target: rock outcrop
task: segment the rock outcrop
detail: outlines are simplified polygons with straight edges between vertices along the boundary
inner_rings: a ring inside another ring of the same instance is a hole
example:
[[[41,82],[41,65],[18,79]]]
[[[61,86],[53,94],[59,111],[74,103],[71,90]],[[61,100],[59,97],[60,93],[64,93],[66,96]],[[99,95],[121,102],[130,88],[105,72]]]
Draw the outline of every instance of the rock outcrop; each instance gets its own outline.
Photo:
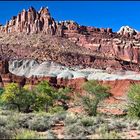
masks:
[[[7,22],[5,26],[1,26],[0,31],[1,29],[1,32],[9,33],[14,32],[23,32],[28,34],[31,33],[38,33],[42,31],[42,32],[53,35],[54,34],[56,33],[56,26],[57,26],[55,21],[54,20],[51,16],[48,9],[46,8],[41,8],[39,12],[38,12],[32,7],[26,11],[25,9],[20,13],[16,16],[14,16],[11,20]]]
[[[38,11],[37,11],[32,7],[31,7],[26,11],[25,9],[16,16],[13,16],[11,20],[7,22],[5,26],[0,26],[0,32],[5,33],[13,33],[17,32],[19,33],[21,32],[29,34],[32,33],[38,33],[42,32],[46,34],[54,35],[63,36],[63,30],[66,29],[70,31],[76,31],[77,33],[78,28],[78,24],[72,21],[61,22],[57,22],[52,18],[48,9],[43,7]]]
[[[38,12],[32,7],[28,10],[24,10],[14,17],[9,21],[4,26],[0,25],[0,68],[1,76],[0,80],[1,86],[7,83],[12,82],[17,82],[23,85],[26,83],[33,85],[37,83],[42,80],[48,80],[52,84],[58,86],[69,86],[79,90],[83,82],[93,79],[101,81],[120,81],[135,81],[135,80],[139,81],[140,79],[139,70],[140,72],[140,42],[139,40],[140,36],[139,32],[127,26],[120,29],[117,33],[113,32],[111,28],[99,28],[95,27],[81,26],[77,23],[73,21],[66,21],[58,22],[54,20],[49,11],[48,8],[41,8]],[[100,70],[95,70],[95,68]]]
[[[52,60],[53,61],[62,62],[62,64],[69,66],[79,65],[80,63],[84,67],[89,67],[105,69],[111,68],[118,69],[126,69],[130,70],[139,71],[140,59],[140,43],[139,39],[140,37],[140,33],[134,29],[130,28],[129,26],[125,26],[121,27],[117,33],[113,32],[111,28],[100,28],[84,26],[81,26],[77,23],[73,21],[66,21],[58,22],[54,20],[49,11],[48,8],[41,8],[38,12],[32,7],[27,10],[24,10],[17,15],[18,16],[13,16],[11,20],[7,22],[5,26],[0,26],[0,50],[1,58],[5,57],[11,59],[37,59],[40,61]]]
[[[127,37],[132,37],[132,36],[137,34],[138,32],[138,31],[128,26],[122,26],[118,32],[117,33],[121,35],[123,35]]]
[[[84,78],[88,80],[102,80],[106,81],[119,80],[123,80],[127,79],[132,80],[140,80],[140,73],[138,72],[122,70],[117,70],[109,69],[109,68],[105,70],[89,68],[86,68],[84,69],[79,66],[75,67],[68,67],[57,63],[52,61],[45,61],[42,63],[38,63],[37,61],[33,60],[13,60],[9,61],[9,64],[3,62],[2,66],[3,65],[6,65],[5,70],[3,68],[3,73],[7,73],[9,72],[18,76],[23,76],[27,78],[40,77],[56,77],[56,79],[67,79],[67,80],[80,78]],[[8,66],[8,71],[7,68],[7,64]]]

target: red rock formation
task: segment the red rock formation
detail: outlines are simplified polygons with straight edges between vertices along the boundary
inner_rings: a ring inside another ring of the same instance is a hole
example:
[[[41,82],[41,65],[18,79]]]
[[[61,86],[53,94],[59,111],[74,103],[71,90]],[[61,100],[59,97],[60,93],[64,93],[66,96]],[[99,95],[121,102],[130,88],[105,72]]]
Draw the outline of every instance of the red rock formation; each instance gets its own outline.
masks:
[[[28,11],[24,10],[16,16],[12,17],[12,19],[4,26],[0,26],[0,32],[11,33],[18,32],[23,32],[29,34],[39,33],[43,33],[49,35],[53,35],[65,38],[72,42],[77,46],[79,46],[81,50],[82,48],[84,53],[103,56],[104,59],[112,59],[119,68],[122,66],[122,70],[125,66],[126,69],[125,62],[127,62],[132,63],[133,67],[131,67],[129,63],[129,69],[134,70],[138,70],[139,72],[139,67],[135,65],[140,64],[139,59],[140,55],[139,46],[140,42],[137,40],[140,36],[138,32],[132,29],[127,27],[127,26],[122,28],[118,33],[113,33],[111,28],[101,28],[82,26],[78,25],[77,23],[73,21],[57,22],[52,18],[48,8],[41,8],[40,11],[36,11],[32,6]],[[19,57],[19,55],[22,59],[25,58],[25,53],[27,58],[30,58],[30,53],[34,52],[34,49],[32,45],[32,48],[27,48],[17,49],[16,50],[14,46],[8,53],[6,51],[6,55],[9,55],[9,52],[13,53],[12,55]],[[32,58],[39,59],[40,56],[43,61],[45,56],[41,54],[47,52],[46,50],[39,50],[38,53],[39,54],[33,53]],[[57,53],[56,56],[53,54],[50,59],[53,59],[59,56]],[[5,46],[9,49],[11,44],[10,43],[7,47],[6,44],[2,44]],[[103,67],[105,66],[102,67],[102,60],[100,60],[101,62],[100,67],[105,68]],[[76,62],[70,62],[70,66],[71,65]],[[85,60],[83,65],[87,65]],[[66,52],[68,54],[65,54],[69,56],[70,55]],[[27,54],[26,52],[31,52]],[[80,59],[76,61],[80,61],[81,57]],[[108,63],[107,65],[106,69],[108,67]],[[61,44],[59,47],[62,46]],[[59,60],[62,62],[64,61]],[[120,62],[123,61],[124,63]],[[50,51],[49,54],[50,56]],[[3,54],[2,57],[4,56]],[[95,66],[97,69],[96,65]]]
[[[128,91],[131,85],[135,83],[140,83],[140,81],[136,80],[129,80],[125,79],[127,80],[122,80],[108,81],[101,81],[101,84],[109,86],[111,88],[111,92],[113,96],[117,97],[121,97],[126,96],[126,94]]]
[[[62,86],[66,87],[64,86],[66,86],[76,90],[81,90],[82,89],[82,85],[87,81],[85,78],[81,78],[71,79],[67,80],[69,79],[65,79],[61,78],[62,79],[57,79],[57,85]]]
[[[58,79],[50,77],[38,78],[36,77],[24,80],[24,77],[20,78],[9,73],[7,61],[4,61],[5,58],[12,59],[10,58],[19,59],[23,59],[28,58],[33,59],[37,59],[41,61],[46,60],[50,60],[58,62],[63,64],[67,66],[75,66],[79,65],[85,68],[88,67],[112,70],[120,69],[140,71],[139,70],[140,59],[139,61],[140,53],[139,46],[140,42],[137,40],[140,36],[139,32],[138,34],[133,33],[131,38],[129,34],[124,36],[124,34],[117,33],[113,33],[111,28],[106,28],[108,29],[101,28],[82,26],[78,25],[77,23],[72,21],[58,22],[58,23],[52,18],[48,8],[42,8],[37,12],[32,6],[28,11],[24,10],[16,16],[12,17],[12,19],[4,26],[0,26],[0,32],[9,34],[12,33],[24,33],[31,34],[38,33],[38,34],[42,33],[46,37],[45,35],[51,36],[52,40],[48,38],[47,42],[40,37],[44,43],[43,45],[38,44],[29,44],[25,46],[21,43],[14,43],[14,39],[12,43],[0,43],[0,56],[1,60],[0,65],[1,78],[3,83],[13,82],[17,82],[22,84],[27,83],[31,84],[35,84],[44,79],[48,80],[53,84],[63,86],[68,85],[74,88],[80,89],[80,84],[86,80],[84,79],[78,79],[70,80]],[[10,37],[5,40],[10,41]],[[55,35],[53,39],[51,35]],[[49,44],[48,47],[44,45]],[[69,44],[70,47],[66,48]],[[15,39],[18,38],[18,34]],[[22,40],[23,37],[18,40]],[[27,42],[24,39],[23,42]]]
[[[26,78],[22,76],[16,76],[9,72],[8,67],[8,60],[13,59],[35,59],[41,62],[45,60],[51,60],[62,64],[66,66],[79,66],[82,68],[92,68],[105,69],[110,73],[115,70],[129,70],[140,71],[140,40],[140,33],[133,30],[127,31],[123,30],[118,33],[114,33],[111,28],[101,28],[82,26],[73,21],[57,22],[52,18],[48,8],[42,8],[37,12],[32,6],[28,11],[24,10],[7,22],[5,26],[0,25],[0,38],[2,38],[0,41],[0,87],[2,87],[9,83],[14,82],[18,83],[22,86],[26,84],[33,86],[37,84],[41,81],[46,80],[52,85],[56,87],[62,87],[66,86],[71,88],[81,93],[83,92],[82,85],[87,81],[85,78],[69,79],[58,79],[55,77],[36,77]],[[131,84],[140,83],[140,81],[131,80],[100,81],[101,84],[110,86],[113,97],[122,97],[126,96],[128,90]],[[110,101],[114,102],[115,98],[110,98]]]
[[[53,35],[57,34],[58,36],[62,36],[63,32],[63,28],[67,28],[69,32],[70,31],[76,31],[77,34],[79,25],[74,22],[69,21],[64,23],[65,22],[60,23],[56,23],[54,19],[52,18],[48,9],[49,8],[44,8],[44,7],[40,9],[41,10],[37,12],[33,7],[31,7],[26,11],[25,9],[20,13],[16,16],[14,16],[10,21],[9,20],[5,26],[0,26],[0,32],[10,33],[17,32],[24,32],[28,34],[31,33],[38,33],[42,31],[43,32],[47,34]]]
[[[39,12],[37,12],[32,6],[28,11],[24,10],[15,17],[10,20],[6,25],[5,27],[1,27],[1,32],[11,33],[12,32],[18,32],[35,33],[39,33],[41,31],[45,31],[43,32],[47,33],[53,34],[54,31],[56,27],[55,28],[55,23],[53,22],[55,22],[51,17],[49,12],[47,8],[41,8]]]

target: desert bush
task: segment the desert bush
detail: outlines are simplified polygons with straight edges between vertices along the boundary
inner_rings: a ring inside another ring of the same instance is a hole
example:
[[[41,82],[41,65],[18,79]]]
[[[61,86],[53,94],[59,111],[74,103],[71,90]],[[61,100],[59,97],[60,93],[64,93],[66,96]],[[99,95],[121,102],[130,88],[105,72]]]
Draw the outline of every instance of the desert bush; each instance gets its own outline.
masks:
[[[2,88],[0,88],[0,96],[4,91],[4,89]]]
[[[23,128],[26,129],[38,131],[44,131],[49,129],[53,126],[58,122],[60,121],[64,121],[66,117],[66,113],[64,112],[57,113],[53,114],[51,114],[44,112],[40,112],[38,113],[27,113],[29,114],[21,113],[14,113],[14,115],[12,116],[9,114],[8,116],[2,115],[0,117],[0,126],[2,126],[6,129],[10,131],[15,132],[19,129]]]
[[[18,128],[20,128],[19,121],[18,123],[19,116],[8,116],[7,121],[7,123],[6,128],[10,130],[20,129]]]
[[[0,126],[0,139],[8,139],[12,138],[12,132],[6,128],[2,126]]]
[[[65,121],[66,117],[66,113],[65,112],[62,112],[58,113],[54,115],[51,117],[50,117],[49,121],[49,125],[52,126],[56,125],[55,124],[60,122],[61,121]]]
[[[10,114],[6,115],[8,114],[4,115],[6,114],[2,115],[0,115],[0,126],[2,126],[6,128],[8,130],[12,130],[16,129],[20,127],[18,122],[19,116],[19,114],[15,113],[14,112],[12,116],[11,113]]]
[[[58,139],[56,135],[55,133],[54,135],[54,132],[50,130],[47,131],[47,135],[46,139]]]
[[[96,133],[99,135],[99,139],[120,139],[121,138],[119,134],[115,129],[118,129],[116,128],[115,127],[113,131],[110,131],[110,127],[109,124],[105,123],[101,125],[100,125],[98,129],[96,129]]]
[[[65,127],[64,134],[66,139],[87,139],[87,136],[94,134],[95,134],[95,129],[96,131],[97,127],[93,125],[94,126],[84,126],[80,123],[79,122],[72,124]]]
[[[126,123],[113,120],[113,121],[108,124],[108,130],[111,131],[113,130],[122,131],[122,129],[127,128],[127,124]]]
[[[7,122],[7,118],[3,116],[0,116],[0,126],[6,126]]]
[[[29,128],[29,121],[36,116],[32,114],[24,114],[16,113],[15,115],[11,117],[10,115],[7,119],[8,124],[7,125],[8,130],[9,129],[14,129],[25,128]]]
[[[89,81],[84,84],[83,87],[87,93],[86,95],[82,96],[82,102],[84,107],[88,114],[92,116],[92,115],[95,116],[97,115],[97,108],[99,103],[104,99],[108,97],[109,97],[110,93],[109,95],[109,87],[104,86],[100,85],[97,81],[91,80],[93,81]]]
[[[15,119],[18,117],[14,116],[15,117],[11,116],[2,116],[1,114],[0,119],[0,126],[2,126],[9,130],[13,130],[14,129],[19,128],[18,122],[19,121]]]
[[[62,109],[64,108],[60,106],[57,106],[49,108],[48,113],[55,114],[55,113],[64,112],[66,110]]]
[[[140,122],[138,122],[138,124],[137,129],[140,130]]]
[[[28,121],[28,126],[29,126],[28,128],[32,130],[41,131],[45,131],[49,129],[57,123],[61,121],[64,121],[66,117],[66,114],[64,113],[58,113],[51,115],[53,114],[47,114],[49,113],[44,114],[40,113],[42,114],[36,114],[36,116],[35,116],[31,119]]]
[[[127,126],[127,130],[138,129],[139,129],[140,124],[140,120],[139,122],[138,117],[137,119],[131,118],[131,120],[127,121],[126,120]]]
[[[40,116],[40,117],[35,116],[37,117],[32,118],[34,119],[28,121],[29,123],[29,129],[39,131],[45,131],[49,129],[50,128],[49,119],[45,117],[41,116],[43,117]]]
[[[42,139],[42,137],[40,137],[38,133],[34,131],[24,129],[22,130],[21,130],[17,132],[16,137],[15,135],[13,139]]]
[[[87,139],[87,136],[90,135],[94,134],[96,130],[99,127],[100,123],[98,125],[98,121],[95,117],[85,116],[81,116],[71,115],[71,117],[67,117],[65,120],[65,137],[69,139],[76,139],[80,138],[78,139],[84,138],[82,139]]]
[[[50,117],[49,121],[48,119],[48,124],[47,125],[49,126],[48,130],[49,130],[55,126],[55,125],[60,123],[63,124],[64,124],[65,116],[65,114],[61,113],[63,114],[57,114],[56,116],[56,114]]]
[[[2,113],[0,115],[0,125],[6,127],[7,129],[12,130],[22,128],[27,128],[29,127],[28,122],[30,120],[36,115],[34,114],[30,114],[32,113],[26,114],[15,112],[10,111],[9,113],[9,110],[7,114],[7,111],[3,110],[5,111],[1,111]]]
[[[81,124],[86,127],[94,125],[95,121],[96,120],[92,117],[87,117],[89,116],[85,117],[84,117],[80,119]]]
[[[121,139],[121,138],[120,134],[115,131],[110,131],[112,132],[106,132],[102,134],[101,133],[100,139]]]
[[[77,116],[73,113],[67,113],[65,121],[65,124],[68,125],[75,123],[78,121],[78,116]]]
[[[0,88],[0,96],[3,94],[4,90],[3,88]],[[0,106],[4,105],[3,104],[2,100],[0,100]]]
[[[129,90],[127,95],[128,99],[128,116],[134,118],[140,118],[140,84],[135,84],[131,86]]]
[[[16,113],[10,110],[5,110],[1,109],[0,111],[0,115],[5,116],[12,116]]]
[[[85,136],[89,134],[87,130],[81,125],[79,123],[76,123],[69,125],[65,127],[65,138],[68,139],[78,139],[85,138]]]
[[[19,118],[18,119],[18,123],[21,129],[22,128],[29,128],[29,121],[36,116],[33,114],[20,114]]]
[[[72,98],[69,96],[70,91],[71,93],[72,91],[70,88],[66,87],[64,88],[59,88],[57,92],[56,93],[56,97],[57,101],[61,102],[61,105],[65,111],[66,110],[68,109],[68,104],[66,102]]]

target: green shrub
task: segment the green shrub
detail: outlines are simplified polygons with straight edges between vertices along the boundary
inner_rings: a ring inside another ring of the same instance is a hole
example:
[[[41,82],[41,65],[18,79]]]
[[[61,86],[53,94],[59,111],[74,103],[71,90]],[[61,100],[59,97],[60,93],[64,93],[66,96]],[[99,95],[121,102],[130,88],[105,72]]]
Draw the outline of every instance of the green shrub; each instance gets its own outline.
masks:
[[[50,130],[47,131],[47,135],[46,139],[58,139],[56,135],[57,134],[53,134],[55,133]]]
[[[0,126],[6,126],[7,122],[7,118],[3,116],[0,116]]]
[[[76,123],[69,125],[65,127],[65,138],[68,139],[78,139],[85,138],[85,136],[89,134],[85,128],[81,125],[79,123]]]
[[[127,124],[123,122],[116,121],[112,121],[108,126],[109,131],[115,130],[120,131],[122,131],[122,129],[127,128]]]
[[[102,124],[101,124],[97,130],[96,132],[100,134],[105,134],[103,133],[109,132],[109,125],[106,123]]]
[[[35,104],[35,110],[37,111],[42,110],[46,110],[48,113],[49,106],[52,106],[55,98],[56,98],[55,91],[55,89],[50,86],[48,82],[49,81],[43,81],[39,83],[34,89],[36,95]]]
[[[102,134],[101,133],[100,139],[121,139],[121,138],[120,134],[115,131],[110,131],[112,132],[106,132]]]
[[[64,122],[66,117],[66,113],[62,112],[61,112],[59,113],[58,113],[52,116],[51,117],[48,122],[49,124],[49,126],[53,126],[57,123]]]
[[[60,106],[57,106],[49,108],[48,112],[52,114],[59,113],[60,112],[64,112],[66,110],[62,109],[64,108]]]
[[[12,138],[12,132],[10,130],[6,130],[8,129],[2,126],[0,126],[0,139],[8,139]]]
[[[135,117],[140,118],[140,84],[135,84],[131,86],[129,90],[127,95],[128,99],[128,116],[133,117],[131,118]]]
[[[63,112],[64,113],[60,112],[62,113],[57,113],[54,115],[46,113],[47,114],[42,113],[44,114],[41,113],[40,115],[40,113],[35,115],[33,118],[28,121],[28,123],[29,129],[39,131],[45,131],[49,129],[57,123],[61,121],[64,121],[66,117],[66,114]]]
[[[29,123],[29,129],[39,131],[45,131],[49,129],[50,128],[49,119],[45,117],[41,116],[43,117],[40,116],[40,117],[35,116],[37,117],[32,118],[34,119],[28,121]]]
[[[10,115],[7,119],[7,123],[6,128],[10,130],[13,130],[21,128],[20,127],[18,120],[18,117],[16,115],[15,117],[13,116],[10,117]]]
[[[96,132],[99,136],[98,139],[120,139],[121,138],[119,134],[118,134],[116,130],[115,132],[115,127],[113,131],[110,131],[109,124],[105,123],[103,124],[101,124],[97,130],[96,128]]]
[[[97,115],[97,108],[99,103],[104,99],[108,97],[109,97],[109,94],[110,96],[108,89],[109,91],[109,87],[103,86],[98,83],[99,82],[92,80],[94,81],[89,81],[85,83],[83,87],[84,87],[84,88],[87,93],[87,94],[81,97],[82,98],[82,102],[84,107],[88,114],[92,116],[92,115],[95,116]]]
[[[11,83],[6,86],[5,85],[4,92],[0,90],[0,105],[4,105],[7,109],[16,109],[20,112],[28,113],[34,111],[44,111],[48,112],[49,108],[53,107],[57,101],[58,104],[58,101],[61,102],[61,105],[65,110],[68,109],[68,105],[67,105],[66,101],[70,99],[70,95],[69,97],[67,93],[69,93],[71,90],[69,88],[65,88],[55,89],[49,85],[48,81],[42,81],[32,89],[30,89],[27,85],[23,87],[19,87],[19,85],[15,83]],[[59,110],[59,111],[63,109],[57,108],[53,108],[52,110],[50,109],[51,112],[57,112],[57,109]]]
[[[21,129],[22,128],[29,128],[29,121],[36,116],[33,114],[20,114],[19,118],[18,119],[18,123]]]
[[[78,121],[78,117],[73,113],[69,113],[66,115],[65,124],[68,125],[78,122],[76,121]]]
[[[61,88],[57,90],[50,86],[48,82],[49,81],[43,81],[37,85],[34,90],[34,91],[36,95],[35,106],[35,110],[37,111],[46,109],[44,110],[47,112],[49,112],[53,113],[57,112],[62,111],[68,108],[67,103],[66,105],[66,101],[70,99],[70,96],[68,94],[71,90],[68,88]],[[62,105],[63,109],[60,107],[53,107],[56,102],[59,102],[57,101],[61,102],[61,107]]]
[[[66,87],[64,88],[59,88],[56,93],[56,100],[60,102],[61,102],[61,105],[65,111],[66,109],[67,111],[68,107],[67,101],[71,99],[71,97],[69,95],[70,91],[71,93],[72,91],[70,88]]]
[[[17,111],[29,112],[30,107],[34,102],[34,94],[28,90],[18,86],[19,85],[15,83],[11,83],[7,85],[6,85],[4,93],[1,96],[1,100],[3,103],[4,104],[9,108],[16,108],[19,110]]]
[[[24,130],[19,131],[17,135],[16,133],[16,137],[15,135],[14,139],[41,139],[43,138],[38,135],[40,134],[37,134],[37,132],[29,130],[22,129]]]
[[[87,116],[81,116],[71,115],[71,116],[70,118],[69,114],[65,120],[65,138],[70,139],[87,139],[87,136],[95,133],[95,131],[98,127],[98,125],[95,118]]]
[[[0,96],[4,93],[4,89],[2,88],[0,88]],[[2,100],[0,98],[0,106],[4,105],[3,104]]]
[[[4,91],[4,89],[2,88],[0,88],[0,94],[1,96]]]
[[[80,120],[83,126],[87,127],[90,126],[94,125],[95,121],[93,117],[87,117],[89,116],[81,118],[81,120]]]
[[[0,110],[0,115],[5,116],[13,116],[15,113],[13,111],[9,110]]]

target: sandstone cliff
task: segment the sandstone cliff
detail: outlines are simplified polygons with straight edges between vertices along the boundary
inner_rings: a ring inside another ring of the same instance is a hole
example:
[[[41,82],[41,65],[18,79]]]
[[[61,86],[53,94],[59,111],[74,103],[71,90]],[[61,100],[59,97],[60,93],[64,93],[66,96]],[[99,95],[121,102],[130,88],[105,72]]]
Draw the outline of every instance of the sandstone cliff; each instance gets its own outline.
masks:
[[[76,22],[72,21],[66,21],[58,22],[54,20],[49,11],[48,8],[42,8],[37,12],[32,6],[28,10],[24,10],[14,17],[3,26],[0,26],[0,56],[1,60],[4,59],[32,59],[40,61],[52,60],[67,66],[73,66],[80,65],[85,68],[88,67],[106,69],[119,69],[139,71],[140,55],[140,43],[139,39],[140,37],[140,33],[134,29],[127,26],[122,27],[117,33],[113,32],[111,28],[100,28],[84,26],[79,26]]]

